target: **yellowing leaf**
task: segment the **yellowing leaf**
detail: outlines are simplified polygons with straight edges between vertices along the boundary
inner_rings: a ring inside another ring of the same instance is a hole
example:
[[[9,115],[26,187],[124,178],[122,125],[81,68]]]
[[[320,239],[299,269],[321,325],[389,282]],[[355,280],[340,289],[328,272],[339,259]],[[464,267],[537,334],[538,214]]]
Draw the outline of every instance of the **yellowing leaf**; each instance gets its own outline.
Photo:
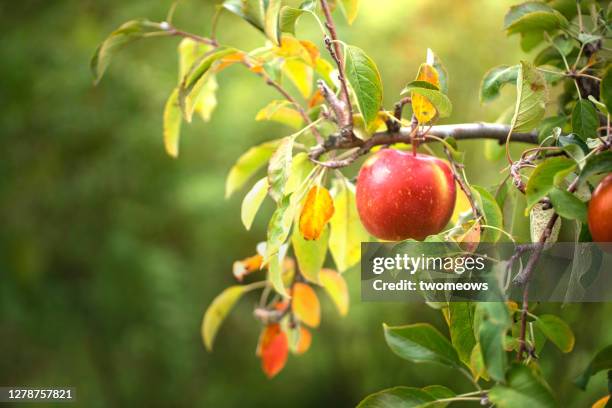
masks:
[[[269,0],[265,3],[264,26],[264,31],[267,37],[275,43],[273,44],[279,45],[281,40],[280,20],[281,0]]]
[[[233,267],[233,274],[238,281],[242,281],[244,277],[249,274],[257,271],[261,268],[263,260],[263,256],[258,254],[239,261],[234,262]]]
[[[286,363],[289,349],[287,336],[281,329],[280,324],[270,324],[261,333],[257,350],[257,354],[261,359],[262,369],[268,378],[271,378],[277,375],[284,367]]]
[[[240,157],[230,171],[226,181],[226,192],[225,197],[228,198],[234,193],[245,185],[248,180],[269,160],[279,145],[282,140],[276,140],[267,142],[251,148]]]
[[[319,274],[326,258],[329,238],[329,228],[325,228],[324,231],[318,239],[308,241],[303,238],[298,228],[294,228],[292,236],[292,244],[300,271],[305,279],[310,282],[319,283]]]
[[[299,355],[303,354],[308,351],[312,342],[312,335],[309,330],[303,327],[299,327],[299,338],[298,342],[296,346],[295,353]]]
[[[334,213],[334,207],[332,198],[329,192],[326,188],[319,186],[313,186],[309,192],[304,202],[299,221],[299,228],[302,235],[306,240],[314,240],[318,239],[327,224]]]
[[[340,4],[342,11],[346,18],[349,25],[352,25],[358,14],[360,2],[360,0],[340,0],[339,4]]]
[[[265,121],[263,120],[273,121],[284,124],[297,130],[301,129],[303,124],[303,120],[299,112],[293,108],[291,102],[276,100],[270,103],[256,114],[256,121]]]
[[[167,153],[174,158],[178,157],[180,132],[182,120],[182,115],[179,104],[178,97],[179,92],[177,87],[175,88],[166,103],[163,118],[163,129],[164,145]]]
[[[206,347],[209,351],[212,350],[213,343],[218,330],[221,324],[234,305],[247,290],[247,286],[233,286],[226,289],[216,297],[205,312],[201,328],[201,333]]]
[[[610,398],[610,395],[608,395],[603,397],[597,401],[592,405],[592,408],[605,408]]]
[[[187,74],[195,61],[205,53],[210,50],[210,46],[196,41],[190,38],[183,38],[179,44],[178,48],[179,58],[179,81]]]
[[[463,191],[456,182],[456,187],[457,195],[456,202],[453,214],[451,218],[453,223],[457,223],[459,220],[461,215],[466,212],[471,210],[471,206],[469,200]]]
[[[346,181],[334,180],[334,214],[330,221],[331,230],[329,242],[329,247],[339,272],[343,272],[359,262],[361,254],[361,243],[369,240],[370,236],[362,225],[357,212],[354,186]]]
[[[246,229],[250,230],[255,217],[267,194],[268,188],[269,186],[267,177],[264,177],[257,182],[247,194],[242,202],[241,211],[241,219]]]
[[[216,92],[218,88],[218,84],[214,75],[210,75],[208,79],[202,89],[195,103],[194,110],[201,117],[204,122],[209,122],[213,112],[217,105]]]
[[[319,275],[319,279],[321,284],[327,292],[336,306],[341,316],[345,316],[348,312],[349,304],[349,296],[347,284],[342,275],[331,269],[322,269]]]
[[[312,93],[313,87],[313,68],[301,61],[296,59],[285,60],[282,70],[284,74],[295,86],[304,98],[309,98]]]
[[[311,66],[315,66],[318,59],[319,59],[320,55],[319,49],[317,47],[313,42],[306,40],[300,40],[300,43],[308,53],[310,57],[310,62]]]
[[[231,66],[237,63],[242,63],[245,58],[245,54],[242,52],[235,52],[237,53],[230,54],[220,59],[218,63],[214,68],[214,72],[219,72],[230,66]]]
[[[299,59],[304,62],[310,64],[314,63],[310,49],[310,43],[297,40],[296,38],[288,35],[283,36],[283,37],[281,46],[274,49],[275,54],[286,59]],[[316,50],[316,46],[312,45]]]
[[[320,304],[315,292],[308,284],[299,282],[299,283],[294,284],[292,292],[292,309],[294,314],[298,320],[311,327],[318,327],[320,323]]]
[[[415,92],[411,92],[411,99],[413,111],[420,125],[428,123],[436,117],[437,111],[435,107],[426,97]],[[440,84],[438,72],[436,70],[432,65],[426,64],[421,64],[416,80],[419,81],[424,81],[433,85],[437,88],[439,88]]]

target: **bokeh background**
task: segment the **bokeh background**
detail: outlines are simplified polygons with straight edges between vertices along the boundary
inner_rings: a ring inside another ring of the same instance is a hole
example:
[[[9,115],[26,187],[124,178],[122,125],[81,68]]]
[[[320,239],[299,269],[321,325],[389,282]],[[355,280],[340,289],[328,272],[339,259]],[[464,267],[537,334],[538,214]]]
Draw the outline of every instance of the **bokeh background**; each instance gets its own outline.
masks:
[[[153,39],[134,44],[115,59],[102,83],[94,88],[87,63],[97,44],[120,23],[135,17],[163,20],[171,1],[22,0],[1,3],[0,78],[0,176],[0,385],[76,386],[80,406],[94,407],[127,406],[272,407],[353,406],[367,394],[390,386],[443,384],[462,392],[470,385],[454,371],[427,365],[416,366],[394,356],[384,344],[381,323],[398,324],[428,321],[445,330],[440,314],[423,305],[359,303],[359,270],[346,273],[353,294],[350,315],[342,320],[323,294],[324,315],[310,351],[302,357],[291,357],[283,373],[273,380],[265,379],[254,352],[260,327],[251,314],[256,298],[244,298],[221,328],[213,354],[205,352],[199,332],[202,313],[217,293],[232,283],[231,262],[251,255],[264,234],[271,206],[266,207],[251,232],[244,231],[239,218],[240,195],[224,200],[224,178],[236,158],[251,145],[287,134],[283,126],[254,121],[255,113],[277,95],[258,78],[236,66],[220,75],[219,106],[210,123],[197,122],[184,128],[180,159],[174,161],[164,153],[161,132],[163,103],[177,80],[176,39]],[[360,46],[376,60],[383,74],[387,107],[391,105],[404,85],[412,79],[429,46],[443,59],[450,74],[450,96],[454,103],[453,122],[493,121],[513,102],[511,88],[493,106],[480,106],[477,93],[481,76],[492,66],[516,63],[522,55],[516,38],[507,38],[502,30],[503,16],[512,1],[472,0],[362,0],[362,13],[350,29],[338,15],[340,35],[346,42]],[[585,393],[570,384],[594,352],[612,341],[611,305],[541,306],[567,318],[577,335],[576,351],[567,357],[548,345],[542,355],[543,370],[565,407],[584,407],[606,393],[605,375],[596,376]],[[175,25],[207,35],[215,2],[184,0],[177,10]],[[248,49],[262,45],[264,37],[237,18],[226,14],[221,20],[220,41]],[[498,180],[501,164],[484,161],[482,141],[462,144],[468,151],[468,175],[473,182],[486,185]],[[321,44],[316,24],[307,18],[299,25],[298,34]]]

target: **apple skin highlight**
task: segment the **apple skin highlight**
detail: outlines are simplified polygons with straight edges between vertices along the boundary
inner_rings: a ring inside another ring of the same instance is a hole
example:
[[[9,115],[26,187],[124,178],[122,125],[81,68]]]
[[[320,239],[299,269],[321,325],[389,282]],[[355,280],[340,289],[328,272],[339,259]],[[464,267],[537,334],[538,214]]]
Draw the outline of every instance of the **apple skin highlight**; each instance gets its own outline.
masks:
[[[358,175],[356,197],[359,216],[365,228],[373,235],[381,240],[396,241],[408,239],[424,240],[427,236],[439,233],[446,226],[452,215],[456,199],[456,186],[452,172],[447,163],[435,157],[392,149],[383,149],[370,157],[363,165]]]

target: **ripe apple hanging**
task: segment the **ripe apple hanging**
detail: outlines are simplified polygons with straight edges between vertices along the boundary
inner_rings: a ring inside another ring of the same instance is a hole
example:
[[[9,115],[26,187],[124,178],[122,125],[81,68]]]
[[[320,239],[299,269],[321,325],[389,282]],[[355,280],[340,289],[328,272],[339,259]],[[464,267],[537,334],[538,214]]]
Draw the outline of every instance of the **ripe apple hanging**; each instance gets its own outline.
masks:
[[[439,233],[446,226],[452,215],[456,199],[455,181],[450,167],[443,161],[432,156],[390,149],[384,149],[371,156],[363,165],[358,176],[356,197],[358,210],[362,223],[371,234],[383,240],[396,241],[408,239],[424,240],[427,236]]]
[[[612,242],[612,174],[609,174],[601,181],[593,193],[588,210],[588,225],[594,242]]]

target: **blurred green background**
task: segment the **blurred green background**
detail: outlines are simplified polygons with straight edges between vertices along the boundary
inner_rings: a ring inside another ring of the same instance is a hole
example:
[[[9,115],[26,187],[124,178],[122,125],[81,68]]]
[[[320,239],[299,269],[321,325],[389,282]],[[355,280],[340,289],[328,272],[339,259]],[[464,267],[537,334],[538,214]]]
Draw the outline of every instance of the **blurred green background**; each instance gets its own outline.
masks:
[[[210,124],[198,122],[184,128],[180,159],[174,161],[164,153],[161,133],[163,102],[177,81],[176,38],[139,41],[114,59],[105,79],[94,88],[87,63],[97,44],[120,23],[138,16],[162,21],[171,1],[26,0],[1,3],[0,82],[2,152],[0,160],[0,351],[0,385],[76,386],[80,406],[191,406],[214,407],[255,406],[278,407],[353,406],[366,395],[389,386],[443,384],[462,392],[470,387],[464,378],[445,368],[413,365],[393,356],[383,341],[381,323],[398,324],[429,321],[445,331],[442,315],[423,305],[360,304],[358,269],[346,274],[353,295],[350,315],[342,320],[323,294],[323,325],[315,332],[312,348],[304,357],[291,357],[285,370],[274,380],[265,379],[254,353],[260,326],[251,315],[256,298],[244,298],[220,330],[214,353],[204,351],[199,332],[202,314],[215,295],[232,283],[231,262],[253,254],[256,243],[263,239],[268,206],[250,233],[244,231],[239,218],[240,195],[224,201],[224,178],[236,158],[251,145],[287,134],[282,126],[254,121],[255,113],[277,95],[258,78],[238,66],[220,74],[219,106]],[[494,106],[480,106],[477,93],[481,76],[497,64],[514,64],[522,57],[517,38],[506,38],[502,30],[503,15],[512,1],[398,0],[363,0],[360,16],[350,30],[339,17],[341,39],[360,46],[376,60],[383,74],[386,104],[390,107],[406,83],[414,78],[429,46],[443,59],[450,74],[450,96],[454,103],[452,122],[495,120],[515,97],[509,88]],[[609,305],[546,306],[569,320],[577,335],[576,351],[567,357],[548,345],[542,356],[543,369],[564,406],[583,407],[607,392],[603,373],[595,378],[585,394],[570,383],[594,352],[612,340]],[[207,35],[215,2],[183,0],[175,16],[176,26]],[[263,36],[234,16],[223,15],[219,40],[247,49],[263,45]],[[501,165],[484,161],[481,141],[463,144],[468,151],[468,175],[473,182],[486,185],[498,180]],[[313,19],[303,18],[297,33],[322,45]]]

